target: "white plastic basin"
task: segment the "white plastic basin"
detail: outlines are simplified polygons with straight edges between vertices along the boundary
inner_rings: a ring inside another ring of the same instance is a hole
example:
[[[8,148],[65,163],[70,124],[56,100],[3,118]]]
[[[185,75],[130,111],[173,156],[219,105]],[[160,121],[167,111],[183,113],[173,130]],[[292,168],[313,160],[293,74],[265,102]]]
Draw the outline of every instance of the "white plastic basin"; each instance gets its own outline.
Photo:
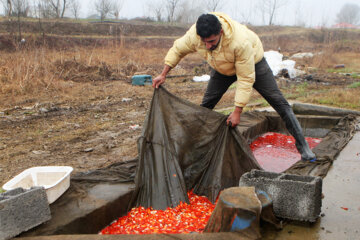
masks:
[[[46,192],[49,204],[53,203],[56,200],[69,188],[70,184],[70,174],[73,170],[73,168],[68,166],[45,166],[43,167],[35,167],[27,169],[22,172],[3,185],[3,189],[8,191],[20,187],[25,189],[29,189],[34,186],[40,186],[44,187]]]

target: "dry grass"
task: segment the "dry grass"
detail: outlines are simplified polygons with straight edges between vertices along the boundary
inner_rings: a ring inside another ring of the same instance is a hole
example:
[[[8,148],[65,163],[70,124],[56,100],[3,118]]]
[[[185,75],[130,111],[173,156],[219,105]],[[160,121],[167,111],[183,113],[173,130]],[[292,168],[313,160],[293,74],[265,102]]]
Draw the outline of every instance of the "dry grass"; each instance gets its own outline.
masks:
[[[360,53],[358,52],[343,52],[339,53],[339,52],[333,54],[333,58],[336,59],[336,63],[339,64],[345,64],[345,67],[348,69],[353,70],[351,71],[360,73]],[[360,41],[359,44],[360,46]]]
[[[120,46],[108,46],[110,47],[92,48],[79,48],[68,51],[57,51],[44,48],[32,50],[25,50],[9,53],[3,53],[0,62],[0,97],[1,107],[8,107],[21,102],[34,98],[41,99],[45,99],[55,95],[67,96],[71,95],[75,96],[83,91],[80,89],[92,87],[88,84],[93,80],[91,74],[97,74],[101,76],[100,67],[104,66],[111,68],[111,72],[118,78],[125,78],[137,72],[145,71],[150,72],[155,72],[159,69],[152,69],[154,62],[161,62],[165,52],[160,49],[149,49],[127,48]],[[72,81],[67,81],[70,74],[79,74],[83,79],[83,84],[76,84]]]
[[[331,87],[332,88],[323,89],[320,91],[313,91],[311,96],[304,97],[300,97],[296,100],[305,101],[311,103],[319,104],[324,105],[349,109],[360,110],[360,88],[351,88],[345,87],[341,88]]]
[[[135,74],[149,74],[155,76],[160,73],[163,67],[163,59],[168,49],[162,46],[156,47],[141,46],[141,43],[134,44],[121,42],[113,42],[106,46],[80,47],[76,47],[69,50],[64,50],[58,51],[45,48],[41,48],[29,50],[21,50],[7,53],[3,52],[0,61],[0,108],[10,107],[23,102],[36,101],[43,99],[47,99],[55,95],[61,98],[69,98],[84,95],[91,96],[93,83],[98,81],[121,80],[130,81],[130,77]],[[186,65],[180,64],[176,68],[172,70],[171,74],[178,75],[187,73]],[[199,63],[199,56],[193,55],[186,58],[183,62],[188,64],[196,62]]]
[[[96,85],[100,81],[108,81],[113,79],[129,81],[131,76],[135,74],[149,74],[155,76],[162,70],[163,59],[168,49],[163,46],[143,46],[139,42],[135,44],[124,41],[115,41],[106,46],[77,47],[67,50],[56,51],[46,48],[34,48],[30,50],[21,50],[9,53],[3,53],[0,62],[0,109],[3,109],[26,103],[42,102],[56,99],[60,101],[76,101],[81,98],[85,99],[98,94],[99,89]],[[283,89],[286,95],[293,99],[309,102],[313,102],[358,108],[359,88],[341,89],[321,87],[321,89],[310,89],[312,86],[298,86],[295,88]],[[313,67],[324,72],[338,64],[345,64],[347,68],[354,72],[360,72],[360,52],[348,50],[339,51],[339,40],[334,42],[327,40],[321,47],[314,49],[316,53],[322,52],[311,59],[306,59],[298,62],[305,67]],[[189,74],[192,69],[188,65],[200,64],[201,60],[198,55],[189,55],[170,73],[174,75],[181,74]],[[230,90],[219,104],[224,107],[232,102],[233,94]],[[332,94],[335,90],[336,94]]]
[[[345,64],[346,68],[351,70],[352,71],[356,72],[360,72],[360,53],[358,52],[336,52],[336,50],[331,47],[330,47],[324,51],[320,54],[316,55],[309,63],[314,67],[325,70],[327,69],[334,68],[335,65],[344,64]]]

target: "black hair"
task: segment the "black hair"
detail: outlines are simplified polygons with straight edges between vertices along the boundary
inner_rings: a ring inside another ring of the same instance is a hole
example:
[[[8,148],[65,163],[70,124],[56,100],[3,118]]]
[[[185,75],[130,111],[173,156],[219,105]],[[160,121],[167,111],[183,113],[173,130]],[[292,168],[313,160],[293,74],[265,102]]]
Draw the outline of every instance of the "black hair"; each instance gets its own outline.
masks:
[[[217,17],[215,15],[211,14],[202,14],[198,19],[196,23],[196,30],[198,35],[202,38],[207,38],[213,35],[215,35],[219,34],[222,28],[221,29],[221,24]]]

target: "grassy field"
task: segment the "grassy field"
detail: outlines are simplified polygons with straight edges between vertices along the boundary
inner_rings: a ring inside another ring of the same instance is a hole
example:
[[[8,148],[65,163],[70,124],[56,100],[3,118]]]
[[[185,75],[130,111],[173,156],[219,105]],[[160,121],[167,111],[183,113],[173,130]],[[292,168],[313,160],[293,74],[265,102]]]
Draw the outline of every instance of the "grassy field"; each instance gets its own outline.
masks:
[[[148,71],[152,71],[149,66],[154,62],[162,62],[162,57],[165,52],[158,49],[141,49],[141,55],[138,50],[140,49],[116,46],[110,46],[105,48],[79,48],[68,51],[64,50],[60,51],[43,48],[39,49],[19,51],[8,53],[3,53],[0,62],[0,106],[3,108],[8,108],[30,99],[37,99],[40,101],[50,97],[56,95],[60,98],[68,99],[80,97],[84,94],[81,89],[84,82],[97,83],[113,78],[118,79],[126,79],[137,72]],[[156,74],[153,70],[152,74]]]
[[[143,47],[141,44],[133,45],[129,42],[113,42],[106,46],[76,47],[68,50],[64,49],[59,50],[43,47],[19,50],[14,52],[3,52],[0,61],[0,109],[10,108],[25,102],[45,101],[55,95],[60,99],[70,101],[90,97],[92,84],[107,80],[129,80],[133,74],[149,74],[155,76],[162,70],[163,58],[168,48],[160,46],[151,47],[147,46]],[[296,83],[284,86],[280,85],[286,97],[291,100],[356,109],[360,108],[359,98],[360,86],[360,52],[336,52],[331,46],[321,50],[322,54],[317,55],[312,59],[301,60],[296,64],[308,74],[320,74],[325,81],[331,79],[329,85],[322,85],[311,82]],[[170,73],[174,75],[183,74],[194,75],[194,70],[201,60],[197,55],[192,55],[181,62],[179,66]],[[85,93],[82,89],[84,84],[88,84],[90,91]],[[343,79],[345,75],[354,81],[347,84]],[[346,68],[334,69],[336,64],[344,64]],[[258,101],[255,95],[254,102]]]

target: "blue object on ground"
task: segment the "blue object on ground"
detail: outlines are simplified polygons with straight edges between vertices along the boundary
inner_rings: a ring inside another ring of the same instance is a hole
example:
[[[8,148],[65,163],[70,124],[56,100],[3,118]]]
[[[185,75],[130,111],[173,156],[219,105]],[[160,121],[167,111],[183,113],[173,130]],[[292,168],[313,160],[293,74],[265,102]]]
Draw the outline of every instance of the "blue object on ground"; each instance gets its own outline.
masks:
[[[152,83],[152,79],[151,75],[135,75],[133,76],[132,77],[132,85],[140,85],[138,86],[151,85]]]

